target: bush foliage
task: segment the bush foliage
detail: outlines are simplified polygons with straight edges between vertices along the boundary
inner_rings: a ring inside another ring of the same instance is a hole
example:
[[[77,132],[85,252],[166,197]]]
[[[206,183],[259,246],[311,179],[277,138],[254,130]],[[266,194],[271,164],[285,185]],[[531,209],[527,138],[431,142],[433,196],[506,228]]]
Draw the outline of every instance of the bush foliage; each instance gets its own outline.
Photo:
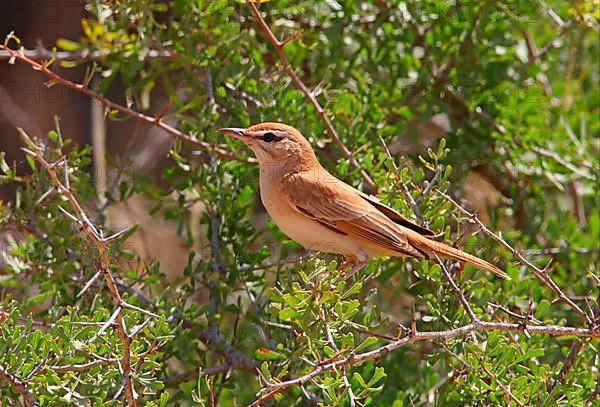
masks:
[[[55,46],[65,52],[101,51],[101,58],[42,61],[41,76],[57,67],[90,66],[90,90],[110,99],[119,83],[131,109],[157,118],[149,106],[157,91],[167,95],[171,103],[162,117],[200,144],[174,137],[167,167],[159,174],[121,173],[102,200],[91,175],[91,147],[74,145],[57,123],[44,140],[24,141],[27,171],[1,160],[1,180],[19,185],[13,201],[0,203],[0,225],[17,232],[4,239],[0,336],[0,404],[31,404],[28,395],[41,405],[131,405],[125,371],[130,371],[133,397],[138,405],[247,405],[263,397],[265,405],[584,405],[598,400],[598,264],[600,225],[597,182],[599,165],[598,8],[593,2],[545,1],[273,1],[255,5],[279,40],[303,30],[282,49],[291,66],[287,69],[247,4],[222,1],[120,1],[88,3],[82,38],[61,39]],[[307,253],[259,215],[257,169],[243,145],[214,133],[219,127],[242,127],[262,121],[279,121],[294,125],[309,138],[324,166],[343,181],[372,193],[418,222],[423,220],[446,241],[499,265],[513,280],[503,282],[472,267],[445,263],[460,290],[456,291],[436,262],[376,258],[365,271],[347,281],[336,269],[338,257]],[[174,225],[190,250],[186,268],[167,284],[162,264],[143,257],[126,242],[145,226],[135,227],[98,246],[86,229],[90,224],[109,237],[106,209],[139,195],[151,203],[150,214]],[[522,255],[549,274],[558,287],[588,316],[587,321],[511,253],[478,228],[437,190],[449,193],[473,211],[473,189],[483,186],[479,217]],[[478,331],[441,339],[415,340],[415,332],[450,331],[473,323],[460,297],[462,292],[478,320],[518,324],[519,329]],[[287,71],[294,71],[324,109],[341,141],[379,188],[376,192],[335,143],[315,105],[298,88]],[[527,326],[574,327],[587,335],[547,335]],[[137,120],[106,103],[107,120]],[[90,219],[87,224],[68,197],[75,198]],[[447,120],[449,125],[435,133],[432,118]],[[283,389],[272,385],[312,375]],[[18,31],[4,46],[18,49]],[[112,275],[122,302],[110,291]],[[219,156],[213,147],[229,152],[236,158]],[[117,170],[125,164],[115,158],[108,160]],[[33,63],[15,58],[23,71]],[[201,302],[192,298],[199,292],[208,293]],[[121,319],[128,340],[119,335]],[[30,296],[32,286],[38,286],[40,295]],[[50,175],[54,168],[63,190]],[[49,85],[65,85],[51,76]],[[355,361],[371,351],[374,357]],[[190,208],[201,207],[199,218]]]

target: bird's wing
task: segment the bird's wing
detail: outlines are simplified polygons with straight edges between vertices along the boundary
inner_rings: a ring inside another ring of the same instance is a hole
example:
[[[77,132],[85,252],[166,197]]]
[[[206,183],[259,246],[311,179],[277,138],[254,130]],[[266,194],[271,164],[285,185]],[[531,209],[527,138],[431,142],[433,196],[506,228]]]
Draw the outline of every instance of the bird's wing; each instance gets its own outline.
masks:
[[[408,241],[405,233],[376,207],[366,199],[356,190],[330,175],[317,174],[308,172],[287,175],[282,182],[282,191],[299,212],[314,219],[322,224],[339,232],[348,235],[361,238],[374,244],[398,253],[420,258],[429,257],[425,253],[412,246]]]
[[[364,199],[372,205],[386,216],[395,223],[405,227],[418,233],[425,236],[433,236],[436,234],[434,232],[426,228],[416,224],[398,212],[394,209],[384,204],[375,197],[374,196],[365,194],[359,191],[357,191],[363,199]]]

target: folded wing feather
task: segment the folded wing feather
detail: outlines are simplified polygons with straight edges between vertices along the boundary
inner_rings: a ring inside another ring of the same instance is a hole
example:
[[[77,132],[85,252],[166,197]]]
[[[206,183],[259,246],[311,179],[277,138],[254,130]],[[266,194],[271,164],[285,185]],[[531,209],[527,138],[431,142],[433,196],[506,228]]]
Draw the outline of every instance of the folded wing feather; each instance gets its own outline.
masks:
[[[372,243],[403,255],[421,258],[425,257],[423,253],[411,245],[402,231],[389,217],[368,199],[362,196],[360,192],[331,176],[331,182],[316,181],[312,174],[306,173],[297,173],[286,176],[282,183],[283,192],[288,196],[292,204],[303,214],[311,217],[317,221],[344,234],[359,237]],[[388,209],[407,222],[406,218],[389,208]],[[384,205],[379,203],[380,206],[388,208]]]

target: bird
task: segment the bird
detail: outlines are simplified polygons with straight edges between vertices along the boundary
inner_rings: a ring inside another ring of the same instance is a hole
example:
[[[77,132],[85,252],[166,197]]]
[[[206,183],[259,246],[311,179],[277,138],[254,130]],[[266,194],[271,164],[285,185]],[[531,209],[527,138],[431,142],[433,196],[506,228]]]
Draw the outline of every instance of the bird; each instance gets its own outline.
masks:
[[[258,160],[260,194],[263,205],[274,222],[286,236],[308,249],[328,253],[341,254],[345,259],[345,279],[366,267],[370,258],[383,256],[398,257],[404,256],[419,259],[450,259],[468,263],[506,279],[510,279],[506,273],[491,263],[463,251],[434,240],[435,232],[413,222],[396,210],[386,205],[375,197],[362,192],[330,174],[319,162],[308,140],[295,127],[275,122],[264,122],[245,128],[220,128],[217,132],[240,140],[252,150]]]

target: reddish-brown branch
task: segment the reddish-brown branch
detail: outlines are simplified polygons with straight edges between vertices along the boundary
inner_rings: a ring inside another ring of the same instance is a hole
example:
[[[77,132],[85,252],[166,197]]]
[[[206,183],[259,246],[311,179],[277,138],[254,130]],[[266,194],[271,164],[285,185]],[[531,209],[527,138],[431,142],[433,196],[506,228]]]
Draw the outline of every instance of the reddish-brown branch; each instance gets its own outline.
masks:
[[[48,77],[54,82],[81,93],[101,103],[104,108],[125,114],[149,125],[157,127],[163,130],[173,137],[191,144],[204,150],[212,151],[219,156],[225,158],[238,161],[253,163],[254,160],[239,158],[231,153],[204,141],[198,140],[193,137],[162,121],[160,116],[155,117],[147,115],[125,106],[113,102],[84,85],[70,81],[50,70],[46,64],[40,63],[28,57],[21,51],[16,51],[0,43],[0,49],[8,53],[12,59],[18,60],[31,66],[34,70],[39,71]]]
[[[120,294],[114,277],[110,271],[110,263],[106,248],[106,241],[91,222],[87,214],[75,197],[70,189],[66,187],[60,179],[56,170],[57,166],[48,162],[39,148],[22,129],[17,129],[28,147],[25,152],[29,154],[45,169],[55,188],[68,202],[75,212],[76,216],[70,215],[97,249],[100,261],[101,273],[110,292],[116,310],[121,310],[125,304]],[[121,341],[123,352],[120,362],[123,378],[125,395],[129,406],[137,406],[132,380],[131,353],[130,348],[132,337],[128,334],[122,312],[118,311],[115,315],[116,329]]]
[[[275,48],[284,69],[289,76],[296,87],[300,90],[313,106],[319,116],[322,120],[329,135],[340,150],[342,154],[354,168],[360,172],[361,176],[370,190],[377,191],[377,186],[365,170],[364,171],[349,149],[340,138],[331,121],[326,114],[324,110],[312,93],[294,71],[287,58],[283,50],[284,46],[299,35],[299,31],[294,34],[289,38],[282,41],[277,39],[266,22],[261,15],[254,3],[250,1],[248,4],[258,24],[269,40]]]
[[[23,397],[24,403],[26,407],[40,406],[38,404],[29,390],[25,382],[19,379],[11,374],[2,366],[0,366],[0,377],[5,381]]]

